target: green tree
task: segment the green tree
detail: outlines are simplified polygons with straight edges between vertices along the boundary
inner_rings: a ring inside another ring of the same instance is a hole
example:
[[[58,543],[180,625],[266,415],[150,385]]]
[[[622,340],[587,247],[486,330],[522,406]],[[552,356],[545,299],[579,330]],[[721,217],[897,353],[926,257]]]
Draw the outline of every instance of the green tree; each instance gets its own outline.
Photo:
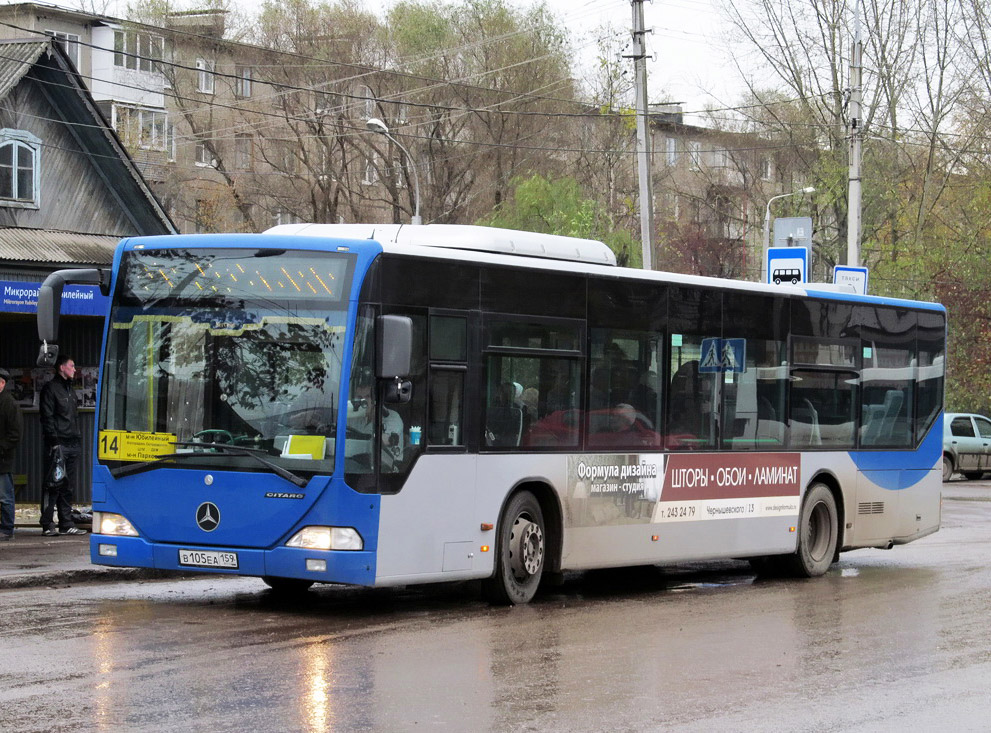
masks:
[[[628,231],[616,227],[601,202],[584,196],[577,182],[571,178],[550,179],[536,174],[529,177],[512,179],[509,199],[477,223],[490,226],[599,240],[607,244],[615,253],[620,266],[641,267],[641,250]]]

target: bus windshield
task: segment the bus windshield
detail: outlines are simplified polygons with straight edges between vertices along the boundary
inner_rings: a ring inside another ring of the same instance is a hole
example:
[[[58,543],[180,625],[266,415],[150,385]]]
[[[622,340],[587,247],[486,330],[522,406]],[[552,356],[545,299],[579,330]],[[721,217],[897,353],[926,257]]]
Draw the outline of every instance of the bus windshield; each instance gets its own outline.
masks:
[[[260,249],[134,250],[123,255],[111,311],[101,398],[99,456],[104,461],[145,461],[167,453],[197,453],[213,468],[218,464],[245,470],[264,470],[264,464],[240,452],[209,447],[221,443],[264,451],[268,460],[291,470],[332,472],[348,296],[354,256],[340,253]]]

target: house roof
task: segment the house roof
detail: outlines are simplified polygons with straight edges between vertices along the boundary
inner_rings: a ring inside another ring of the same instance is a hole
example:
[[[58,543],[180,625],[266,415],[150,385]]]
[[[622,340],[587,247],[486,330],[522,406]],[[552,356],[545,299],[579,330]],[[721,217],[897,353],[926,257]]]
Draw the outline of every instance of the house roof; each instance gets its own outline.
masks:
[[[112,263],[115,246],[123,238],[115,235],[102,235],[60,231],[10,227],[12,228],[0,228],[0,260],[9,261],[37,263],[47,263],[55,265],[79,264],[108,265]]]
[[[49,44],[46,42],[26,41],[24,42],[5,42],[0,53],[0,99],[5,98],[10,92],[30,70]]]
[[[91,96],[60,45],[49,39],[16,40],[0,40],[0,101],[5,100],[17,84],[26,78],[33,79],[49,103],[57,122],[63,123],[114,196],[133,227],[135,235],[169,234],[177,232],[175,226],[133,162],[130,156]]]

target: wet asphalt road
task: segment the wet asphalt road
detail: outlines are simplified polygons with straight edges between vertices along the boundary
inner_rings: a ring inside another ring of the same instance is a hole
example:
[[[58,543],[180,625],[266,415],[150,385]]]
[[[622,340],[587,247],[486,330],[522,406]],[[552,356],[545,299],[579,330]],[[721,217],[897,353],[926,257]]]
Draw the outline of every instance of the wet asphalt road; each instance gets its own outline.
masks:
[[[97,584],[0,592],[0,731],[98,730],[117,731],[415,731],[601,731],[605,730],[800,731],[990,730],[991,713],[991,482],[953,482],[946,487],[941,533],[895,550],[846,553],[824,579],[756,581],[744,562],[576,575],[524,608],[489,608],[472,585],[380,591],[321,588],[299,600],[279,600],[257,580],[224,578]]]

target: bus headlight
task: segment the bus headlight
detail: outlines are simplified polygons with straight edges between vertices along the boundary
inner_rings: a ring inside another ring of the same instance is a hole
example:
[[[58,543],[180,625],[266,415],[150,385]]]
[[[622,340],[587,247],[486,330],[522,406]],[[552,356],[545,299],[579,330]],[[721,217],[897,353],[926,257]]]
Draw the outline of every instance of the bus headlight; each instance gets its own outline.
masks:
[[[328,550],[363,550],[363,541],[360,535],[355,529],[347,527],[310,526],[302,529],[287,541],[286,546],[309,549]]]
[[[106,535],[127,536],[139,536],[139,534],[130,522],[120,514],[104,512],[94,512],[93,517],[93,529],[94,533]]]

